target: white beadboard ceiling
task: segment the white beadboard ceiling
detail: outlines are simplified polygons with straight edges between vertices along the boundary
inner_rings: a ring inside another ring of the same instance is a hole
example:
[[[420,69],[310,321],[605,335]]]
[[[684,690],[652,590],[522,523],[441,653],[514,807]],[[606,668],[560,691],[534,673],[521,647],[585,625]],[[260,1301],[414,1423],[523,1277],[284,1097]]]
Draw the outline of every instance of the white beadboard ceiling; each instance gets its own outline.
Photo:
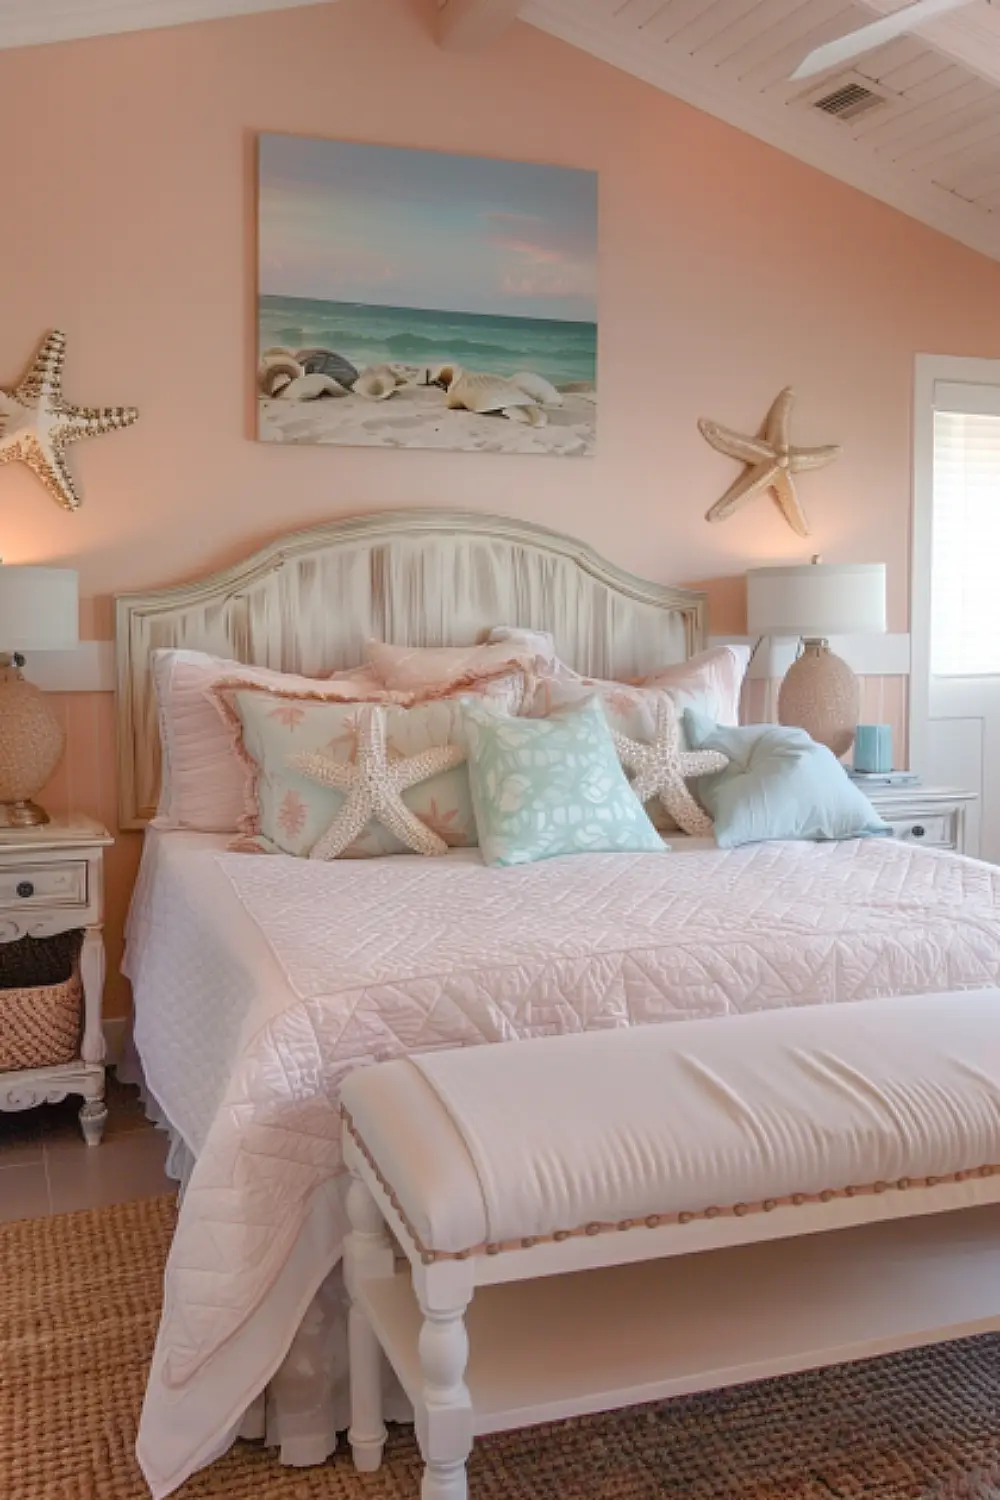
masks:
[[[980,0],[933,23],[918,35],[906,35],[807,83],[790,84],[788,75],[809,50],[900,7],[899,0],[857,3],[847,0],[527,0],[521,17],[861,189],[994,258],[1000,260],[1000,6]],[[821,88],[833,88],[844,74],[872,81],[890,102],[849,123],[826,116],[806,102]]]
[[[520,18],[680,98],[861,189],[994,258],[1000,260],[1000,1],[978,0],[805,85],[788,83],[788,75],[809,50],[902,6],[901,0],[570,0],[524,0]],[[0,0],[0,48],[278,9],[329,0]],[[872,83],[889,101],[850,123],[826,116],[807,101],[845,76]]]

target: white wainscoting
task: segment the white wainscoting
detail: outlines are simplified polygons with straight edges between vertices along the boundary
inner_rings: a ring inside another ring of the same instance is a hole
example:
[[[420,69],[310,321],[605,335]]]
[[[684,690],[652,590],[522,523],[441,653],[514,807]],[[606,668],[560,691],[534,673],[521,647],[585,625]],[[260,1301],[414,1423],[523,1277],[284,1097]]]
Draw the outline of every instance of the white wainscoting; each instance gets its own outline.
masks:
[[[73,650],[26,653],[27,659],[24,675],[46,692],[113,692],[115,687],[114,656],[114,643],[107,641],[83,641]]]
[[[908,676],[910,672],[910,636],[904,632],[830,637],[830,649],[843,658],[859,676]],[[749,677],[756,679],[781,679],[795,660],[799,647],[799,640],[792,638],[764,637],[751,663]],[[757,637],[726,635],[709,637],[709,645],[744,644],[754,647],[757,643]]]
[[[113,692],[115,684],[113,641],[85,641],[71,651],[37,653],[29,657],[25,671],[26,676],[47,692]],[[910,638],[908,634],[890,634],[832,637],[830,647],[861,676],[907,676],[910,671]],[[781,679],[794,661],[799,643],[791,638],[765,638],[751,664],[750,677],[758,679]],[[756,645],[756,637],[721,635],[709,637],[709,645],[736,644]]]

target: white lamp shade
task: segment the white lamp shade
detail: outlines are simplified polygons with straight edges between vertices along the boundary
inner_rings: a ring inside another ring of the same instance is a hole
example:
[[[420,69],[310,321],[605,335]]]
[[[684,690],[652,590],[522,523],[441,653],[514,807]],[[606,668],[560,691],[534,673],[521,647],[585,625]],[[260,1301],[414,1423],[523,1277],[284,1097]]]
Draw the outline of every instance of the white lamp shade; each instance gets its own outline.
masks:
[[[883,633],[886,629],[886,570],[884,564],[809,564],[752,569],[747,572],[748,596],[747,600],[748,630],[751,635],[821,638],[837,635]]]
[[[0,565],[0,653],[72,649],[79,643],[78,575],[75,570],[14,565]]]

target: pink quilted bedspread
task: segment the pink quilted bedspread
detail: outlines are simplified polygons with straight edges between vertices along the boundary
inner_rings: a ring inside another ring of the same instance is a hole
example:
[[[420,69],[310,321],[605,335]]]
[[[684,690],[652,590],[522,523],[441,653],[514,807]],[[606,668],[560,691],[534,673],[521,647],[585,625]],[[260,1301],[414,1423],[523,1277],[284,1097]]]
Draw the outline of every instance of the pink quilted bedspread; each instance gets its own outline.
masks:
[[[348,1070],[415,1051],[777,1007],[1000,985],[1000,869],[888,840],[870,839],[834,845],[777,844],[675,855],[596,855],[555,860],[516,869],[486,869],[474,850],[440,860],[399,857],[331,864],[209,853],[270,949],[288,986],[287,1004],[240,1027],[222,1094],[185,1198],[168,1271],[168,1295],[157,1348],[160,1377],[168,1389],[186,1386],[266,1296],[302,1229],[311,1195],[341,1171],[338,1090]]]

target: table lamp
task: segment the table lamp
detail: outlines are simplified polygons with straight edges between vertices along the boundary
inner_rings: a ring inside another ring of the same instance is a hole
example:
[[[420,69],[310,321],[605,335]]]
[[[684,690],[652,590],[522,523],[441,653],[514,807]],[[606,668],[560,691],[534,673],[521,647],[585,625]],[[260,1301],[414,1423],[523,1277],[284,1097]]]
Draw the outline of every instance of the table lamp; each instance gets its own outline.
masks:
[[[849,665],[829,649],[827,636],[885,632],[886,569],[884,564],[825,564],[815,561],[810,564],[759,568],[748,571],[748,629],[751,636],[798,637],[802,642],[802,652],[786,674],[779,691],[778,714],[780,724],[801,727],[840,758],[851,748],[860,710],[859,682]]]
[[[78,574],[71,569],[0,565],[0,826],[27,827],[48,822],[48,814],[31,799],[46,783],[60,761],[65,745],[65,732],[48,698],[21,674],[22,652],[71,649],[78,644]]]

